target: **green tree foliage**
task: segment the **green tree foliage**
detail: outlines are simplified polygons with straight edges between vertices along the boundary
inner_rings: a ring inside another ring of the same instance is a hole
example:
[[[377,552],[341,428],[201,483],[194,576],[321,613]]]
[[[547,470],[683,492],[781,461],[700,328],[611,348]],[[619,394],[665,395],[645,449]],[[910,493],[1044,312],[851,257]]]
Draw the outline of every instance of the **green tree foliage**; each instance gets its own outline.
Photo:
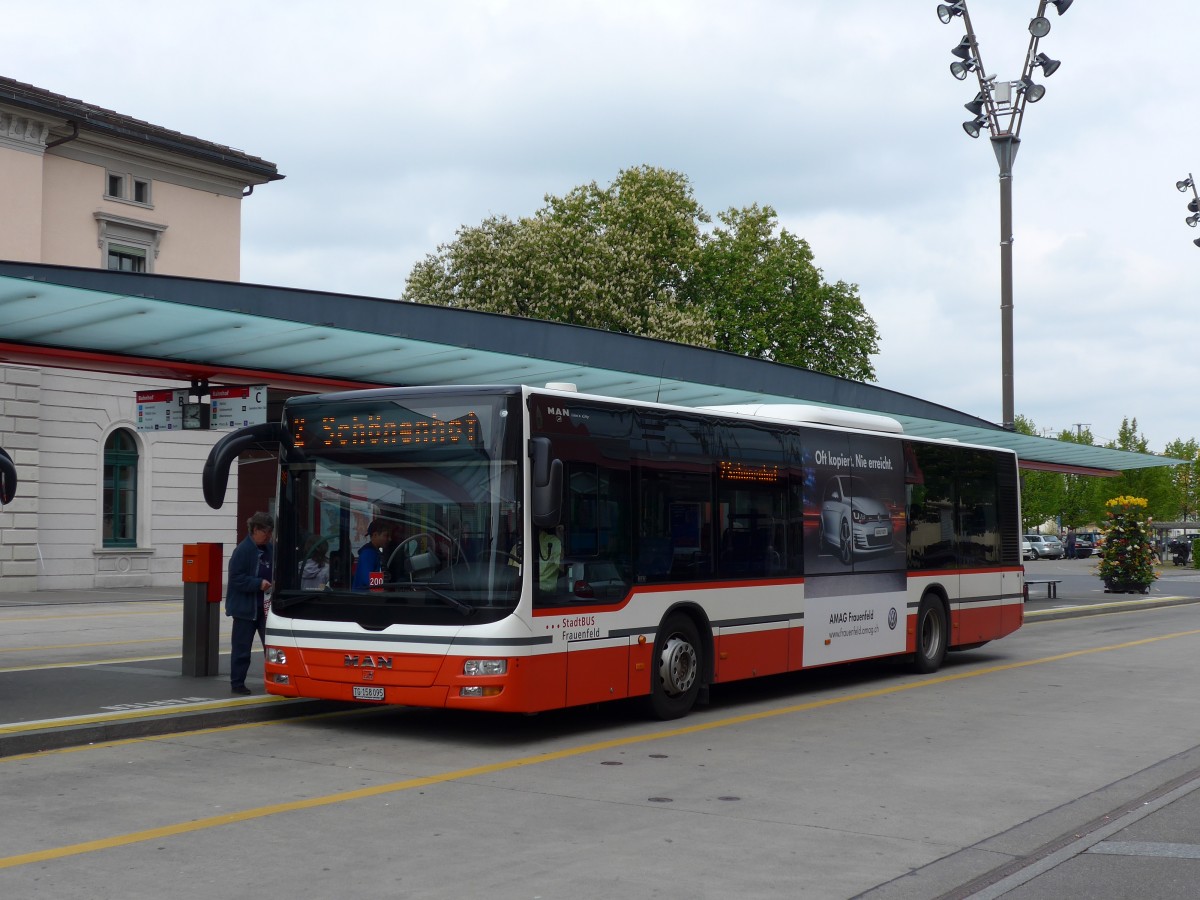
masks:
[[[878,331],[862,304],[854,284],[824,282],[808,242],[779,227],[774,209],[755,205],[741,209],[730,209],[718,215],[720,224],[702,241],[695,276],[689,283],[697,304],[707,310],[715,322],[715,346],[729,352],[801,366],[857,380],[875,380],[869,355],[878,352]]]
[[[531,217],[513,221],[503,216],[490,217],[477,227],[461,227],[454,242],[444,245],[415,266],[407,281],[404,300],[565,322],[711,347],[713,324],[705,311],[692,305],[681,287],[691,272],[700,239],[700,225],[707,220],[684,175],[645,167],[622,171],[607,189],[593,183],[576,188],[563,197],[546,196],[546,205]]]
[[[1147,514],[1155,519],[1172,520],[1178,512],[1178,505],[1170,467],[1155,467],[1125,471],[1117,478],[1106,478],[1101,488],[1104,501],[1123,496],[1132,496],[1147,499]],[[1137,431],[1137,419],[1123,418],[1117,439],[1105,445],[1111,448],[1141,453],[1150,453],[1147,439]]]
[[[1192,521],[1200,519],[1200,454],[1200,447],[1195,439],[1184,440],[1178,439],[1165,445],[1164,454],[1171,458],[1188,460],[1187,464],[1174,466],[1168,470],[1173,490],[1173,501],[1177,511],[1170,519],[1181,521]]]
[[[1096,476],[1076,474],[1063,474],[1061,478],[1062,482],[1062,491],[1059,513],[1063,527],[1081,527],[1103,521],[1106,514],[1105,501],[1100,482],[1104,480]],[[1089,427],[1077,431],[1063,430],[1056,438],[1061,441],[1092,446],[1096,443]]]
[[[774,209],[754,205],[720,214],[718,227],[705,231],[711,220],[694,198],[689,180],[681,173],[645,166],[621,171],[609,187],[588,183],[561,197],[546,195],[544,206],[529,218],[491,217],[478,226],[460,228],[453,242],[441,245],[412,269],[402,299],[564,322],[709,347],[802,366],[849,378],[874,379],[869,356],[878,351],[878,333],[853,284],[825,284],[807,243],[779,227]]]
[[[1024,532],[1032,532],[1045,522],[1057,516],[1062,505],[1063,487],[1063,477],[1058,473],[1024,469],[1021,473],[1022,526]],[[1039,434],[1032,420],[1018,414],[1013,425],[1018,433],[1034,436]]]

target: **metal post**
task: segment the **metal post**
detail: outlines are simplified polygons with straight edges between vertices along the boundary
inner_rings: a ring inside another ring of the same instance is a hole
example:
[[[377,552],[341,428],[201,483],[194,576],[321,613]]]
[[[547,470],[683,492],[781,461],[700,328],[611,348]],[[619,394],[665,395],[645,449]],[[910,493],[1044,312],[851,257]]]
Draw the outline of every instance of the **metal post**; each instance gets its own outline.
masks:
[[[183,550],[184,616],[183,621],[182,674],[192,678],[218,675],[220,606],[222,581],[222,544],[217,543],[185,544]]]
[[[1001,327],[1002,383],[1002,426],[1008,430],[1015,430],[1013,335],[1013,282],[1012,259],[1013,230],[1012,215],[1012,195],[1013,165],[1020,141],[1010,133],[991,137],[993,147],[999,167],[1000,197],[1000,235]]]
[[[182,655],[182,675],[192,677],[216,676],[219,671],[219,640],[220,604],[209,602],[209,585],[205,583],[184,583],[184,609]]]

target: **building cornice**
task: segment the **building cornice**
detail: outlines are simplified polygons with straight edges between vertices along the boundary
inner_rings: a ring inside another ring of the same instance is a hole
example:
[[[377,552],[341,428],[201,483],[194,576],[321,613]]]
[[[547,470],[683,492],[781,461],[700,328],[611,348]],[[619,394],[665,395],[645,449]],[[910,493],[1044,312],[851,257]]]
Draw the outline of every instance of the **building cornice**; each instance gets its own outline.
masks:
[[[238,178],[249,186],[282,179],[275,164],[233,148],[191,136],[8,78],[0,76],[0,111],[16,111],[17,115],[51,123],[55,126],[67,124],[83,133],[107,136],[127,144],[151,147],[177,156],[202,161],[208,165],[221,168],[230,176]]]
[[[11,112],[0,109],[0,146],[25,152],[41,155],[45,152],[47,140],[50,132],[51,122],[27,114]]]

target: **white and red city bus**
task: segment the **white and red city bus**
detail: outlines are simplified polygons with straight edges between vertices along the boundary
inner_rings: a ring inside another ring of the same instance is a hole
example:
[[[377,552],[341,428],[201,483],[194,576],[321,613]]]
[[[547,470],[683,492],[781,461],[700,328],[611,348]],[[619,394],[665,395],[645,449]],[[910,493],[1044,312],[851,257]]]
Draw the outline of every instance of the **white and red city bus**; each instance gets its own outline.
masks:
[[[696,409],[583,395],[564,385],[540,390],[526,386],[395,388],[288,399],[281,422],[236,431],[214,447],[204,471],[205,498],[220,506],[231,461],[247,444],[277,439],[280,449],[274,596],[267,625],[266,686],[275,695],[528,713],[639,695],[663,719],[685,715],[712,684],[863,659],[907,655],[918,672],[935,672],[948,649],[969,649],[1016,631],[1024,618],[1017,461],[1012,451],[908,437],[893,419],[798,405]],[[386,524],[387,542],[364,558],[380,561],[354,576],[372,522]]]

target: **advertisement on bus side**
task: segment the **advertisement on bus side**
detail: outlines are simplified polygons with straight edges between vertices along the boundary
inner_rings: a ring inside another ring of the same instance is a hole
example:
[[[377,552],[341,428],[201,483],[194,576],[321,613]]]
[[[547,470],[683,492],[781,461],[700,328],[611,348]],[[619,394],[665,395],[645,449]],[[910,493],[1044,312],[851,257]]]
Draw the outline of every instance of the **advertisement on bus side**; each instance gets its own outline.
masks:
[[[805,665],[821,664],[905,651],[907,587],[905,539],[904,471],[902,445],[898,439],[863,435],[810,431],[802,438],[805,518]]]

